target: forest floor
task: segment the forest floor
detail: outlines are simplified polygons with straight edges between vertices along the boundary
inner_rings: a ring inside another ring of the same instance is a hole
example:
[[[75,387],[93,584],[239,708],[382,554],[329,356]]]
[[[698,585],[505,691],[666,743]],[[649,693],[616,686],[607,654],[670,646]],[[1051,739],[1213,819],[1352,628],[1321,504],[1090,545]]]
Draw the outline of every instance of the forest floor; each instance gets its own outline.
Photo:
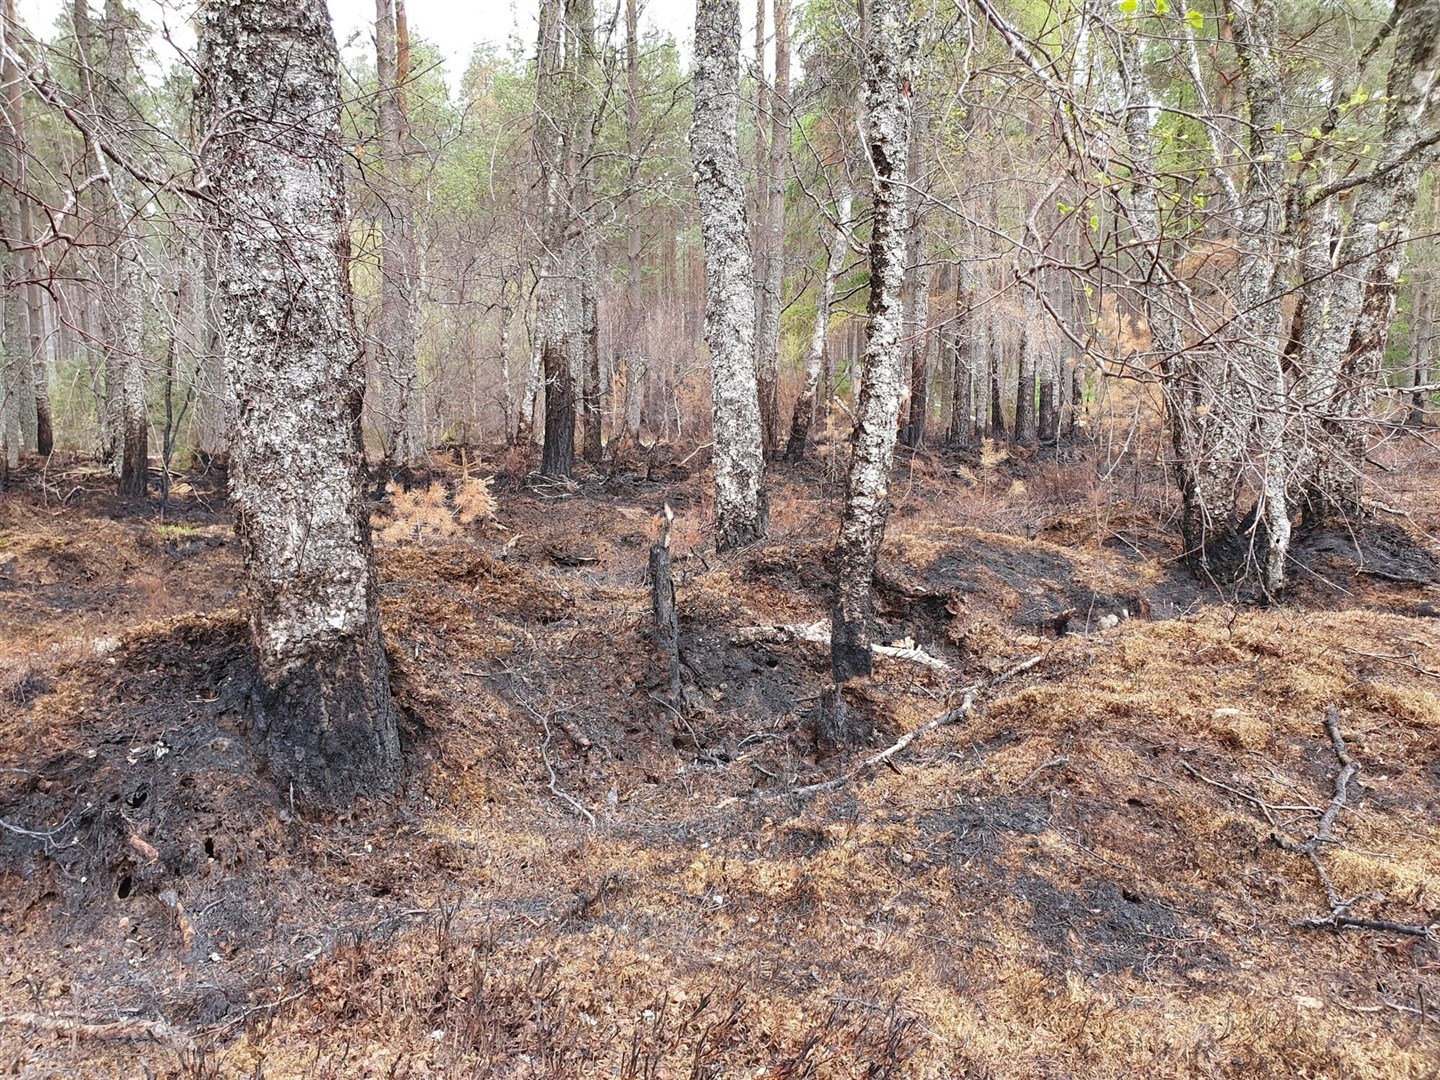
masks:
[[[923,651],[880,660],[862,706],[876,726],[868,747],[818,749],[811,725],[829,654],[804,628],[826,618],[839,454],[774,471],[772,538],[727,557],[706,550],[710,483],[702,455],[566,485],[538,485],[514,459],[495,478],[496,520],[458,527],[447,499],[463,467],[438,457],[432,496],[410,497],[378,546],[383,615],[408,753],[403,789],[335,821],[298,815],[260,772],[245,732],[246,655],[238,551],[220,494],[201,476],[184,477],[168,505],[118,506],[95,466],[32,464],[0,502],[0,1073],[34,1077],[987,1077],[1432,1077],[1440,1075],[1440,942],[1405,931],[1440,921],[1440,569],[1427,555],[1396,572],[1387,539],[1440,534],[1440,471],[1427,440],[1408,436],[1386,447],[1385,514],[1360,553],[1342,537],[1301,538],[1292,594],[1276,607],[1230,605],[1179,568],[1168,497],[1159,475],[1107,479],[1093,457],[902,456],[878,591],[883,640]],[[671,504],[686,702],[674,709],[648,628],[647,552],[664,502]],[[974,713],[927,733],[881,767],[855,772],[866,756],[962,701],[962,690],[1039,656],[1033,668],[979,692]],[[1355,918],[1403,928],[1308,926],[1333,915],[1322,873]]]

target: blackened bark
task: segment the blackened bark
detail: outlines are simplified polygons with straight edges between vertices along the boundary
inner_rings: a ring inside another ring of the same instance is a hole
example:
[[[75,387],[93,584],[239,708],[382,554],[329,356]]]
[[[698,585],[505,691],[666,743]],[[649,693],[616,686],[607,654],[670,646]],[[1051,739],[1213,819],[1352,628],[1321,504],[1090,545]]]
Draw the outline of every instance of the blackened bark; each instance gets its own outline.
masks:
[[[669,506],[665,507],[667,518],[664,538],[650,547],[649,559],[652,593],[653,636],[656,646],[667,666],[667,683],[671,704],[678,708],[682,702],[681,674],[676,597],[671,571],[669,543]]]
[[[197,14],[200,84],[208,139],[203,162],[213,198],[207,205],[208,224],[218,232],[217,297],[228,375],[239,403],[230,462],[230,493],[242,546],[258,678],[253,697],[256,727],[275,777],[300,804],[334,808],[394,786],[401,767],[396,717],[381,634],[363,479],[360,413],[365,377],[346,296],[347,220],[341,147],[338,52],[324,0],[206,0]]]
[[[1038,439],[1041,444],[1052,445],[1057,441],[1058,427],[1058,412],[1056,400],[1056,386],[1054,365],[1048,365],[1039,383],[1039,400]]]
[[[545,384],[544,437],[541,474],[552,477],[569,477],[573,471],[575,453],[574,444],[575,422],[575,391],[569,356],[562,339],[546,338],[542,354],[542,361]]]
[[[1028,330],[1022,328],[1019,345],[1017,388],[1015,411],[1014,440],[1017,445],[1034,446],[1036,439],[1035,407],[1036,375],[1033,348],[1033,337]]]

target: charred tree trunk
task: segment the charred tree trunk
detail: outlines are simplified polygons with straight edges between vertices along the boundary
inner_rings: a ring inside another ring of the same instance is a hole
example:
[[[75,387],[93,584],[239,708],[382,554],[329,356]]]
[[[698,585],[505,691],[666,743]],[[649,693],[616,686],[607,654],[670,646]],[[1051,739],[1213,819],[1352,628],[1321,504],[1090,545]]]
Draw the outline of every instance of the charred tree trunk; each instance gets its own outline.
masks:
[[[211,131],[204,162],[210,178],[209,226],[219,231],[219,298],[227,366],[239,405],[229,484],[242,544],[259,678],[253,696],[257,729],[275,775],[298,802],[333,808],[391,788],[398,779],[401,757],[379,617],[368,513],[363,493],[360,413],[365,378],[346,296],[347,219],[341,146],[338,52],[324,0],[206,0],[197,15],[203,108]]]
[[[849,251],[849,223],[852,201],[848,192],[841,196],[836,208],[835,232],[831,239],[826,269],[822,282],[805,370],[805,381],[796,404],[784,457],[788,462],[800,462],[804,457],[815,412],[817,390],[826,356],[830,314],[836,288]]]
[[[914,41],[906,0],[871,0],[864,96],[873,199],[870,257],[871,276],[865,365],[857,405],[840,531],[839,562],[832,625],[832,674],[837,685],[872,673],[873,573],[888,514],[888,486],[905,378],[902,363],[903,308],[900,297],[905,267],[905,218],[911,75]]]
[[[705,334],[711,355],[715,448],[717,549],[724,551],[762,538],[768,529],[762,428],[754,360],[755,315],[751,257],[745,213],[745,196],[738,152],[739,56],[740,26],[738,0],[697,0],[695,43],[695,102],[691,144],[705,258],[706,300]]]
[[[1043,445],[1052,446],[1056,443],[1058,435],[1058,419],[1057,396],[1056,365],[1052,362],[1046,362],[1039,381],[1038,441]]]
[[[988,391],[989,417],[988,432],[991,439],[998,441],[1008,438],[1003,409],[1003,395],[1001,383],[1003,364],[993,326],[988,330]]]
[[[1035,404],[1036,374],[1034,354],[1034,336],[1028,328],[1022,328],[1019,344],[1014,432],[1014,442],[1019,445],[1030,447],[1035,445],[1036,439]]]

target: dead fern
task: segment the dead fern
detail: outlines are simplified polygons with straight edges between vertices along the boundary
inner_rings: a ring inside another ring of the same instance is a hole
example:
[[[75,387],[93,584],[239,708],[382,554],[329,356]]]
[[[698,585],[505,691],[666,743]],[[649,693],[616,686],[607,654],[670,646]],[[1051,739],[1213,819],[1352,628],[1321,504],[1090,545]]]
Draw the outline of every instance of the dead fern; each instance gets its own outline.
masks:
[[[377,537],[384,543],[411,543],[422,544],[454,538],[473,526],[493,521],[498,508],[491,489],[494,477],[474,478],[468,476],[461,479],[452,491],[439,482],[405,491],[393,483],[387,486],[391,504],[389,512],[378,522]]]

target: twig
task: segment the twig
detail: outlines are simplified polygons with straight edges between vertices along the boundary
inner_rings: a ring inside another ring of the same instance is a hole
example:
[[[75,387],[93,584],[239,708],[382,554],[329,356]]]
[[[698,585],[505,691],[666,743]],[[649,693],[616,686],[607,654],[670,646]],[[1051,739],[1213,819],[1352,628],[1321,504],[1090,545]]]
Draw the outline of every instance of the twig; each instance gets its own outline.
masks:
[[[1234,795],[1260,808],[1268,821],[1274,828],[1280,828],[1272,815],[1271,811],[1324,813],[1319,807],[1303,804],[1271,804],[1260,798],[1211,778],[1202,773],[1187,762],[1181,760],[1180,765],[1183,769],[1202,782]]]
[[[1056,767],[1065,767],[1070,763],[1067,756],[1058,756],[1041,764],[1033,770],[1012,789],[1012,794],[1020,791],[1045,770]]]
[[[940,727],[952,724],[968,716],[973,710],[977,693],[992,688],[1037,666],[1049,654],[1038,654],[986,681],[965,688],[960,706],[937,715],[929,721],[904,735],[890,746],[867,758],[847,772],[829,780],[794,789],[792,795],[806,795],[837,789],[871,768],[887,762],[926,734]]]
[[[539,713],[544,732],[544,738],[540,749],[543,762],[547,770],[549,779],[549,791],[569,805],[578,815],[582,817],[593,827],[596,823],[594,815],[577,799],[559,787],[556,773],[548,755],[548,748],[552,735],[548,716]]]
[[[1414,653],[1407,656],[1373,653],[1346,647],[1343,651],[1352,655],[1390,662],[1432,678],[1440,679],[1440,672],[1423,667],[1414,661]]]

